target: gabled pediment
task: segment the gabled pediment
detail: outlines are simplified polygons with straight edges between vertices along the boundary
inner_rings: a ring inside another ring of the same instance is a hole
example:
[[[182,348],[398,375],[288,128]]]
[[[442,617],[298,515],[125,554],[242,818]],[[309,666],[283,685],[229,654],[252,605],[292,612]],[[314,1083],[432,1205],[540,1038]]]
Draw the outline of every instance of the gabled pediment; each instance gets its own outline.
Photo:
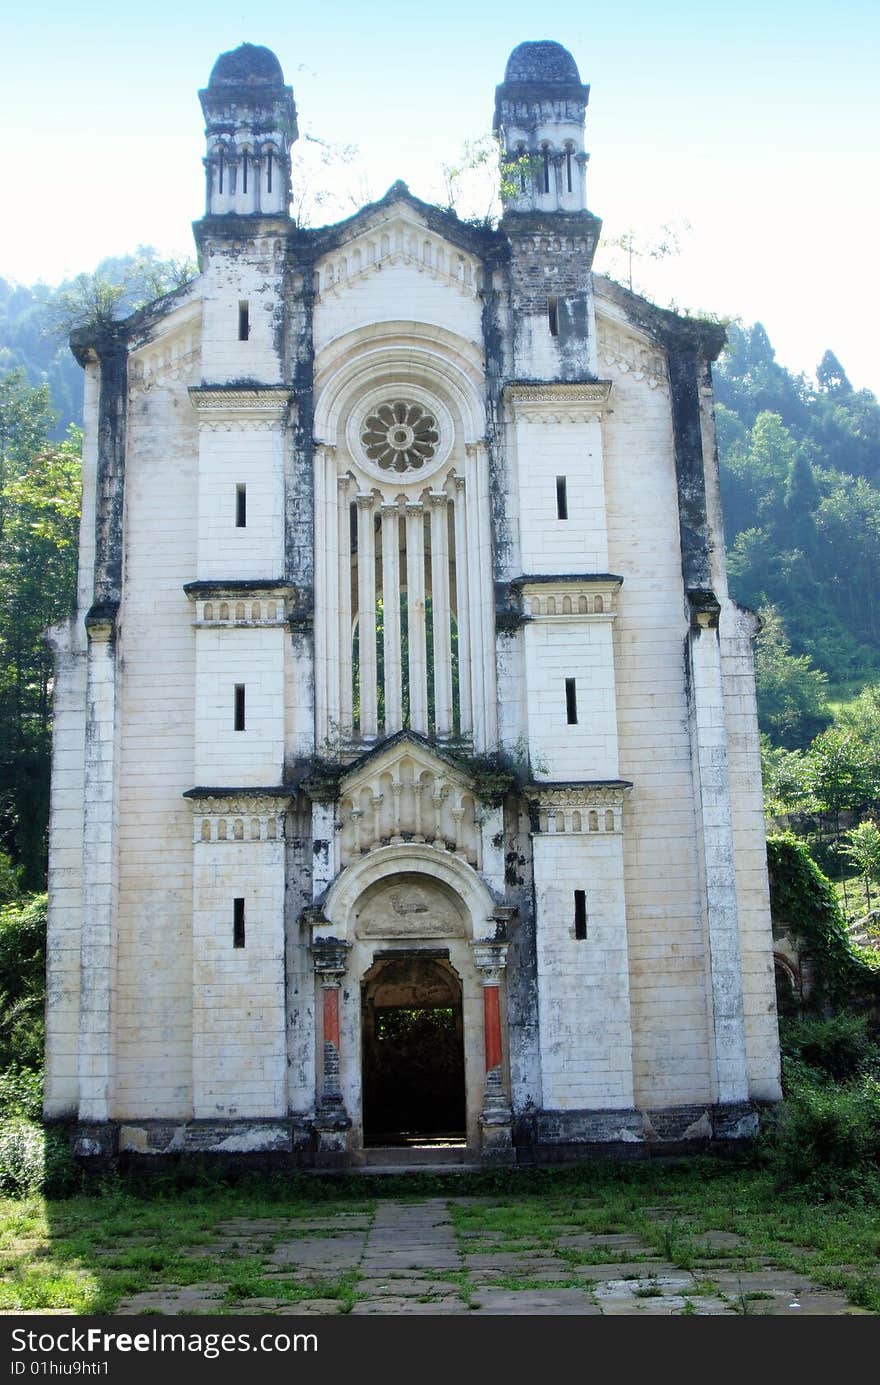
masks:
[[[402,190],[396,194],[394,188],[381,203],[375,204],[341,227],[332,247],[316,263],[318,297],[341,292],[349,285],[397,265],[404,265],[474,298],[482,286],[482,265],[475,247],[468,246],[466,239],[454,234],[458,218],[449,218],[433,209],[433,215],[426,214],[403,186],[399,185]]]
[[[349,767],[339,781],[340,795],[349,795],[364,785],[374,782],[376,776],[390,775],[393,779],[403,774],[430,774],[441,777],[444,782],[457,785],[463,792],[473,792],[473,781],[462,765],[451,756],[440,751],[425,738],[411,731],[403,731],[364,754]]]
[[[344,773],[339,784],[339,819],[342,831],[342,855],[343,865],[378,847],[408,843],[427,844],[445,852],[451,852],[478,868],[480,849],[476,799],[472,780],[461,766],[414,733],[403,732],[361,758]]]

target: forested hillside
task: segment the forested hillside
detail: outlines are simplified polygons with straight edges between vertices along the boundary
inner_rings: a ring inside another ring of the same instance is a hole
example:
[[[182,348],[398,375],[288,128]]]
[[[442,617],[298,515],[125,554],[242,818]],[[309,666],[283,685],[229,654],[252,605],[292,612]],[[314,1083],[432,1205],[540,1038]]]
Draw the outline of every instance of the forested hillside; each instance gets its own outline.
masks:
[[[880,668],[880,406],[871,391],[854,391],[839,360],[828,350],[818,366],[815,385],[777,365],[768,337],[759,323],[747,330],[734,323],[728,327],[728,348],[715,375],[723,496],[731,589],[738,600],[754,608],[773,606],[777,614],[775,638],[787,635],[794,655],[808,655],[833,683],[876,679]],[[788,729],[788,739],[803,743],[808,727]]]

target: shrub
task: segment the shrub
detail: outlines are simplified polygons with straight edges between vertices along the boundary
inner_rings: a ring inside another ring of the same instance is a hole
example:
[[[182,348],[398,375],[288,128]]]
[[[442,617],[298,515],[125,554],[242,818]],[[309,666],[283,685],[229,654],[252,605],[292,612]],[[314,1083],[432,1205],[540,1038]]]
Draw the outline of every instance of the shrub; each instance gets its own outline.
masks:
[[[880,1083],[869,1076],[843,1087],[806,1080],[801,1076],[785,1100],[769,1145],[770,1162],[782,1187],[796,1187],[809,1195],[834,1196],[860,1189],[877,1194],[880,1190]]]
[[[0,1123],[0,1192],[12,1197],[27,1197],[42,1193],[48,1196],[59,1197],[70,1194],[78,1187],[80,1180],[79,1170],[71,1154],[68,1141],[63,1132],[44,1129],[39,1123],[20,1117],[15,1117]]]
[[[43,1060],[43,1042],[45,987],[47,895],[43,894],[0,906],[0,1069],[16,1064],[39,1069]]]
[[[42,1118],[43,1078],[40,1072],[13,1066],[0,1073],[0,1122],[13,1117],[21,1117],[38,1123]]]
[[[803,1073],[803,1066],[838,1083],[845,1083],[872,1069],[880,1070],[880,1050],[869,1034],[866,1019],[863,1015],[840,1012],[827,1017],[808,1016],[780,1022],[780,1040],[786,1078],[796,1078],[799,1072]]]

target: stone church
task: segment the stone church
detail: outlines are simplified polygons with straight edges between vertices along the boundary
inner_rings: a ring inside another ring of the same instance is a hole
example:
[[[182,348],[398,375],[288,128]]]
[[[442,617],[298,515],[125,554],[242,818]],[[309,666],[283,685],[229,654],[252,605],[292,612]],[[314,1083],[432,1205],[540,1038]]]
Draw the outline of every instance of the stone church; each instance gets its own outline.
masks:
[[[752,655],[755,619],[727,596],[710,369],[725,339],[720,326],[660,309],[591,270],[601,223],[588,208],[585,115],[589,92],[570,53],[553,41],[516,46],[494,98],[504,206],[500,225],[474,224],[414,197],[403,183],[338,225],[304,229],[289,214],[297,108],[275,55],[249,43],[219,57],[204,91],[206,214],[194,225],[201,275],[127,320],[76,332],[71,343],[85,373],[84,484],[77,613],[50,633],[57,663],[51,838],[46,1117],[74,1122],[81,1155],[141,1157],[193,1150],[309,1167],[416,1161],[510,1163],[707,1146],[751,1135],[758,1103],[779,1098],[779,1063]]]

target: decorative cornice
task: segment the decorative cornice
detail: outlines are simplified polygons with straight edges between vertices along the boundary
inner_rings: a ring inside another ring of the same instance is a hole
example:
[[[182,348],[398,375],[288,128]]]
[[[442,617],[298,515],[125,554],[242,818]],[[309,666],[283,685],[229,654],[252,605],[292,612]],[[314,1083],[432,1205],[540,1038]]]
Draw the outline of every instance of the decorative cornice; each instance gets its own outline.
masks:
[[[193,839],[195,844],[218,843],[246,843],[274,842],[283,839],[286,811],[292,799],[291,790],[274,788],[242,789],[198,789],[188,790],[184,795],[193,803]]]
[[[295,795],[296,789],[288,785],[278,785],[274,786],[198,786],[183,792],[183,797],[200,806],[207,801],[227,802],[232,800],[244,802],[251,802],[258,799],[274,800],[289,799]]]
[[[525,574],[511,579],[509,586],[521,590],[531,585],[548,584],[563,586],[613,586],[618,589],[624,581],[624,577],[618,574],[601,573]]]
[[[533,834],[545,836],[562,835],[604,835],[622,832],[622,804],[633,783],[629,781],[618,780],[577,783],[553,783],[530,785],[523,791],[530,806]]]
[[[611,621],[616,613],[616,597],[624,579],[614,574],[559,574],[542,574],[517,578],[511,584],[511,588],[519,593],[526,616],[530,619],[550,619],[570,621]]]
[[[563,796],[571,796],[571,803],[586,803],[588,799],[595,799],[600,795],[609,795],[616,801],[622,801],[624,795],[634,787],[632,781],[618,780],[598,780],[594,781],[549,781],[527,785],[522,792],[527,799],[543,803],[553,798],[557,801],[561,801]]]
[[[599,415],[608,403],[611,387],[611,380],[570,382],[510,382],[504,386],[503,397],[511,407],[515,417],[527,422],[555,423],[584,421]]]
[[[192,406],[199,416],[199,426],[217,430],[244,429],[270,430],[280,425],[294,402],[294,395],[288,386],[209,385],[189,388],[188,392]]]
[[[221,582],[197,581],[185,584],[184,591],[195,607],[195,626],[224,629],[283,626],[297,600],[297,588],[281,579],[245,579]]]

